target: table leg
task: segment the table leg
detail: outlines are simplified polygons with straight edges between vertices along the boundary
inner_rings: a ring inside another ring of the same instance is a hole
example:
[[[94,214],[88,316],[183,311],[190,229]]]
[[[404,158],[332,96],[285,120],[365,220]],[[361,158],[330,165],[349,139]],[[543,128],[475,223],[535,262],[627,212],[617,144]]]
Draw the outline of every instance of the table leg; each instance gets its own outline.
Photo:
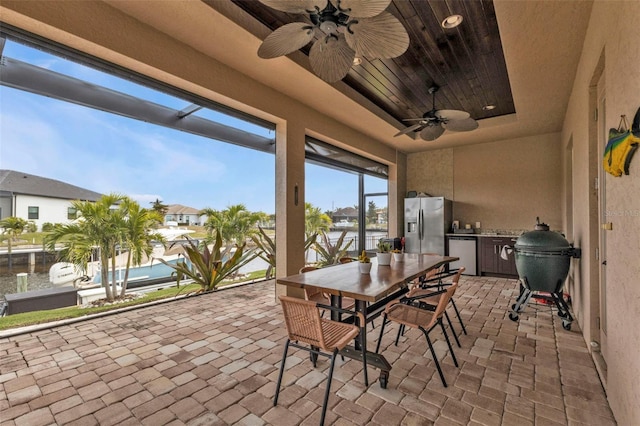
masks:
[[[340,296],[331,294],[330,296],[331,302],[331,306],[339,308],[342,308],[342,297]],[[336,321],[341,321],[341,313],[339,312],[331,311],[331,320]]]
[[[380,371],[380,386],[386,389],[391,366],[383,355],[367,351],[367,364],[379,369]],[[344,356],[362,361],[362,351],[359,342],[360,339],[356,339],[355,347],[348,346],[341,351]],[[367,318],[367,302],[358,300],[356,300],[356,310],[364,314],[365,318]],[[367,346],[366,339],[366,323],[361,328],[361,333],[364,333],[363,343],[364,341],[365,351]]]
[[[367,302],[359,300],[355,300],[355,307],[356,311],[362,313],[365,319],[367,318]],[[364,336],[363,342],[364,340],[365,351],[366,349],[366,327],[367,329],[366,323],[366,319],[364,324],[360,324],[361,328],[360,334]],[[359,340],[361,339],[357,339],[355,345],[356,349],[360,349],[360,345]]]

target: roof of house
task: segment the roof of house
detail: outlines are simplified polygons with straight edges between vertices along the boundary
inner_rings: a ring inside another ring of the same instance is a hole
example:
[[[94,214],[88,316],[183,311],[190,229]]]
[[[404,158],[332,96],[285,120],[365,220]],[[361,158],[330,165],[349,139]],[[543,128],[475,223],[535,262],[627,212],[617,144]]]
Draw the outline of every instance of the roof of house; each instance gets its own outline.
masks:
[[[332,216],[350,216],[357,217],[358,215],[358,210],[353,207],[346,207],[344,208],[337,208],[332,214]]]
[[[97,201],[103,194],[82,188],[60,181],[17,171],[1,169],[0,172],[0,190],[14,194],[31,195],[72,200]]]
[[[168,206],[167,210],[167,214],[171,214],[173,215],[177,214],[190,215],[200,215],[200,210],[190,207],[179,204],[172,204]]]

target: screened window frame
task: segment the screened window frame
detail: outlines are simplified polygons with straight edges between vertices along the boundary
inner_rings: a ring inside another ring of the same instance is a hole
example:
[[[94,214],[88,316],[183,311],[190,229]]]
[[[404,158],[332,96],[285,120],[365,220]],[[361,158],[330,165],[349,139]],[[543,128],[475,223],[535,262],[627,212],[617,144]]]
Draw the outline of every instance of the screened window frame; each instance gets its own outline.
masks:
[[[389,177],[388,166],[371,159],[338,147],[306,135],[305,142],[305,160],[309,161],[313,163],[344,171],[350,171],[360,173],[385,179],[388,181]],[[335,156],[332,158],[319,152],[320,150],[329,151]],[[348,160],[339,160],[338,157]],[[314,147],[321,149],[314,149]]]
[[[205,108],[246,122],[263,128],[273,133],[274,137],[265,137],[245,131],[236,126],[231,126],[206,119],[200,120],[235,131],[236,135],[232,138],[223,136],[224,131],[217,136],[215,131],[207,133],[195,133],[212,140],[229,143],[244,147],[274,154],[276,145],[275,136],[276,124],[182,89],[96,57],[10,25],[3,24],[0,28],[0,53],[2,53],[5,39],[57,56],[65,60],[71,61],[163,93],[190,103],[195,107]],[[199,109],[192,111],[176,111],[179,117],[187,116]],[[15,87],[22,90],[33,91],[28,88],[3,83],[9,87]],[[150,121],[143,117],[120,114],[143,121]],[[6,57],[7,62],[20,62]],[[189,131],[176,126],[176,130]],[[85,105],[91,109],[97,106]],[[250,136],[245,137],[238,133],[243,133]],[[145,102],[145,98],[136,98]],[[61,99],[70,102],[74,102],[67,99]],[[198,129],[202,126],[194,126]]]
[[[358,214],[358,243],[357,254],[366,249],[366,209],[365,200],[367,196],[387,196],[387,211],[388,209],[388,184],[389,178],[388,173],[388,166],[378,162],[319,140],[310,136],[306,136],[305,141],[305,162],[334,169],[343,172],[349,172],[357,175],[358,181],[358,195],[357,197],[359,209]],[[364,175],[367,175],[383,179],[387,181],[387,193],[365,193],[365,188]],[[320,151],[332,152],[335,158],[330,158],[326,155],[321,154]],[[348,161],[341,161],[336,158],[341,157]],[[387,235],[388,233],[388,221],[387,223]]]

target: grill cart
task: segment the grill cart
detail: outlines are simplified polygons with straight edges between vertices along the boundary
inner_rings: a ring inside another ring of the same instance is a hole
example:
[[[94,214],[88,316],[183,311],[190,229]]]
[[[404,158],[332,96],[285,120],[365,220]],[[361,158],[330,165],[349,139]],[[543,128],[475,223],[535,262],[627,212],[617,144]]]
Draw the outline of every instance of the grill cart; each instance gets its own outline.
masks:
[[[537,224],[533,231],[525,233],[518,238],[514,247],[516,266],[518,272],[520,285],[520,293],[509,315],[510,320],[517,321],[520,313],[525,309],[531,297],[552,301],[558,309],[558,316],[562,318],[563,329],[570,330],[573,319],[562,293],[564,282],[568,274],[571,258],[580,258],[581,250],[573,247],[559,232],[549,231],[548,225],[539,222],[537,217]]]

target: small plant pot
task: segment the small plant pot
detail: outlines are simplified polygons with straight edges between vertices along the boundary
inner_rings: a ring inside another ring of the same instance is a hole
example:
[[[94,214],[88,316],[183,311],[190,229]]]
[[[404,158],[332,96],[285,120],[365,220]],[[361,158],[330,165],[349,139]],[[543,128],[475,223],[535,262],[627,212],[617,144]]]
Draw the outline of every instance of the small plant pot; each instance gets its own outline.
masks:
[[[378,265],[385,266],[389,266],[391,262],[392,254],[393,253],[377,253],[376,258],[377,256],[378,261]]]
[[[393,253],[393,258],[395,262],[403,262],[404,260],[404,253]]]
[[[361,274],[369,274],[371,269],[372,264],[370,263],[359,263],[359,270]]]

